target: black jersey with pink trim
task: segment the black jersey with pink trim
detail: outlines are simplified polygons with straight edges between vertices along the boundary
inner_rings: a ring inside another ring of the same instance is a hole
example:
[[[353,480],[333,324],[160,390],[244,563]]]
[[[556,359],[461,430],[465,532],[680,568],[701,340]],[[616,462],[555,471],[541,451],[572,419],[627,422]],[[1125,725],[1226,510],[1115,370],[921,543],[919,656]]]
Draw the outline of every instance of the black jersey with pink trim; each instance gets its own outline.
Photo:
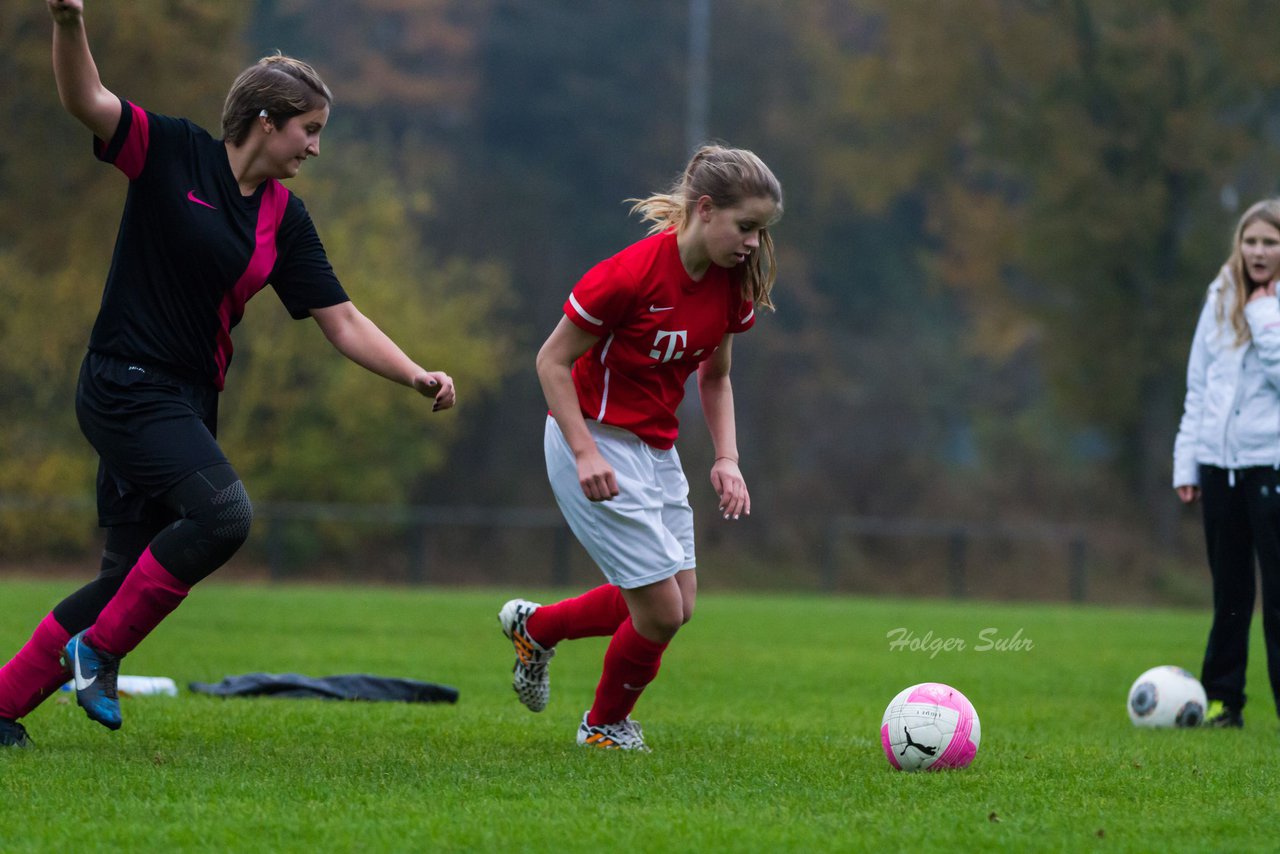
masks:
[[[232,354],[230,331],[242,317],[246,301],[270,283],[293,318],[307,318],[311,309],[327,307],[347,301],[303,203],[276,180],[265,181],[252,196],[242,196],[222,142],[188,120],[153,114],[123,99],[120,122],[110,142],[94,139],[95,156],[123,171],[130,183],[101,306],[89,340],[90,351],[161,367],[186,378],[222,389]]]

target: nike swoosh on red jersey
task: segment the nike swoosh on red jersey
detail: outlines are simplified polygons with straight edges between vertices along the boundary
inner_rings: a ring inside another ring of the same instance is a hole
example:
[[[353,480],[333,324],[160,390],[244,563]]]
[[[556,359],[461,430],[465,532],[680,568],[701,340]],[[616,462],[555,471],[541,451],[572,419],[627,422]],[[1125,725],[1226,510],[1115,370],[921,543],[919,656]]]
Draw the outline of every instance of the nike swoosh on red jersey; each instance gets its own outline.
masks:
[[[213,210],[217,210],[217,208],[205,201],[195,196],[193,189],[187,193],[187,199],[192,202],[206,207]]]
[[[674,306],[670,306],[660,307],[651,304],[648,310],[652,313],[674,310]]]

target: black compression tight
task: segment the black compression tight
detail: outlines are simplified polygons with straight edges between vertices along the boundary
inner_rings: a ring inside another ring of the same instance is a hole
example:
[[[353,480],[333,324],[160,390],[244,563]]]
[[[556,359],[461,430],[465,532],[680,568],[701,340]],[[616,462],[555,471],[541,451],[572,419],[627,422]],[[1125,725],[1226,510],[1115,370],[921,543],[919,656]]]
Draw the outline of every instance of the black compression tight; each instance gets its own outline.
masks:
[[[195,585],[225,563],[247,539],[252,521],[252,507],[243,484],[230,464],[219,464],[190,475],[163,497],[165,502],[180,518],[159,533],[150,543],[152,555],[171,574],[188,585]]]
[[[70,634],[76,634],[92,625],[102,610],[118,590],[125,577],[152,539],[164,525],[158,522],[125,524],[108,528],[99,574],[95,579],[67,597],[53,609],[53,614],[58,623]]]
[[[252,519],[252,507],[242,482],[229,464],[219,464],[191,474],[161,499],[176,520],[170,524],[151,522],[112,526],[108,531],[99,576],[66,598],[53,609],[54,617],[67,632],[74,634],[92,625],[102,610],[119,589],[129,571],[147,547],[165,570],[187,585],[195,585],[225,563],[247,539]]]

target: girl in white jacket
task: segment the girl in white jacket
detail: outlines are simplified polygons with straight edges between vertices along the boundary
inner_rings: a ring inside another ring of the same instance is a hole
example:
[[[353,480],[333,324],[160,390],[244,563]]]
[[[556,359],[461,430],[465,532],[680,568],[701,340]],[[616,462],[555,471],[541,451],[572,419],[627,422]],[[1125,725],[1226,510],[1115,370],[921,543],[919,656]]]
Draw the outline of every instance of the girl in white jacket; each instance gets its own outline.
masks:
[[[1276,299],[1280,267],[1280,199],[1259,201],[1243,214],[1236,228],[1231,255],[1209,289],[1191,347],[1184,410],[1174,448],[1173,486],[1184,504],[1201,498],[1207,549],[1213,585],[1214,618],[1208,639],[1201,678],[1210,702],[1206,724],[1223,727],[1242,727],[1249,631],[1256,593],[1254,554],[1261,574],[1263,620],[1271,688],[1280,712],[1280,300]]]

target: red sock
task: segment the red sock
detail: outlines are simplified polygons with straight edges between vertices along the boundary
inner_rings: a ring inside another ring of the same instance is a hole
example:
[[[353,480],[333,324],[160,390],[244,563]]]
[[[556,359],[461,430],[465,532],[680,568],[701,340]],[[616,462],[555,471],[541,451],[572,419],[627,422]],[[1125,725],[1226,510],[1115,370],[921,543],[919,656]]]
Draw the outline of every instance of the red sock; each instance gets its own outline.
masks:
[[[613,635],[630,614],[620,588],[606,583],[579,596],[553,604],[539,607],[527,620],[526,630],[543,648],[550,648],[562,640]]]
[[[49,613],[38,625],[29,641],[21,649],[0,671],[0,718],[15,720],[28,714],[66,681],[67,675],[59,658],[71,635]]]
[[[626,718],[634,708],[645,686],[655,678],[659,670],[662,655],[668,644],[649,641],[635,630],[632,620],[628,618],[618,627],[606,651],[602,676],[597,688],[594,703],[588,714],[587,721],[589,725],[616,723]]]
[[[165,617],[179,606],[190,590],[190,586],[173,576],[158,563],[148,547],[142,554],[137,563],[127,575],[119,590],[106,606],[84,637],[92,648],[122,656],[134,649]]]

